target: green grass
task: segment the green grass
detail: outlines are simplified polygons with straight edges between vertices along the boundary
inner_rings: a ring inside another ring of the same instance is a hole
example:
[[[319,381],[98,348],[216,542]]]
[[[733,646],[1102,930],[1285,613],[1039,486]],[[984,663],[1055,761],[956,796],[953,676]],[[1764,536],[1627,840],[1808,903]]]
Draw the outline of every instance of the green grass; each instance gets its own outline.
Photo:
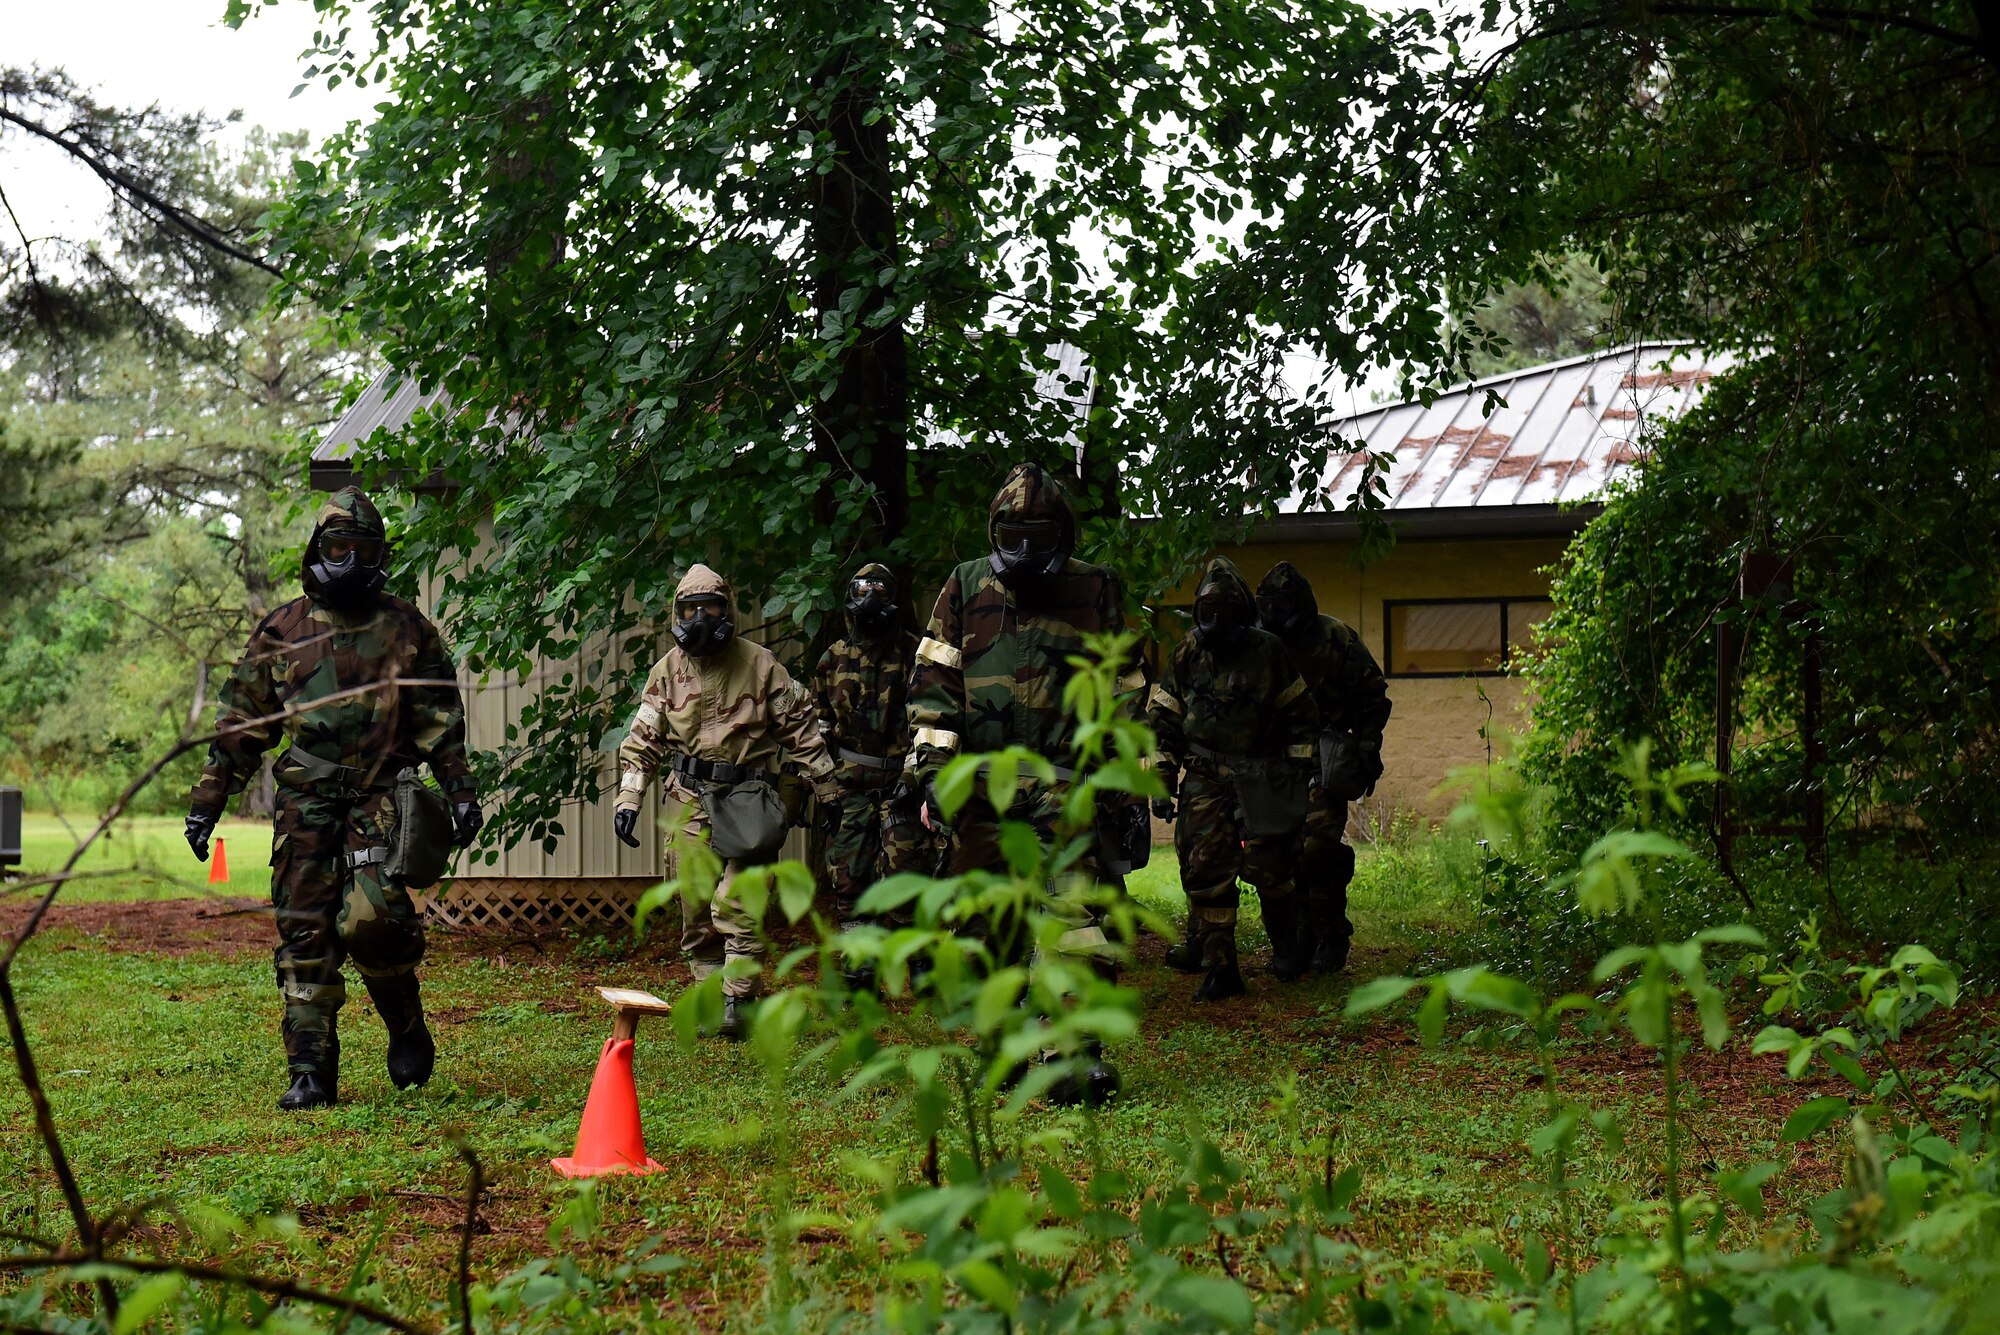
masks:
[[[64,889],[63,903],[122,902],[183,898],[209,893],[209,868],[195,860],[183,837],[181,817],[138,817],[121,820],[89,849],[76,869],[84,874]],[[227,895],[268,899],[272,834],[270,821],[224,820],[217,832],[227,849],[229,882],[213,889]],[[31,813],[24,816],[22,876],[31,878],[58,870],[76,846],[95,827],[94,819]]]
[[[246,1260],[338,1287],[362,1258],[393,1302],[413,1310],[445,1296],[464,1176],[448,1137],[461,1131],[482,1156],[492,1187],[473,1260],[484,1277],[548,1252],[547,1221],[571,1190],[546,1161],[569,1150],[609,1016],[590,988],[603,983],[678,993],[687,978],[665,945],[500,943],[436,934],[425,989],[442,1054],[439,1077],[422,1091],[395,1093],[382,1073],[383,1036],[357,983],[343,1020],[342,1105],[324,1114],[281,1116],[272,1104],[285,1083],[264,925],[239,918],[237,942],[166,954],[130,951],[87,931],[88,906],[29,945],[15,981],[70,1155],[97,1210],[166,1198],[299,1217],[296,1240],[257,1242]],[[1447,877],[1410,850],[1400,863],[1365,854],[1356,894],[1357,952],[1349,976],[1282,986],[1251,970],[1252,996],[1214,1009],[1190,1004],[1193,980],[1165,970],[1153,939],[1125,980],[1145,997],[1143,1034],[1116,1051],[1127,1093],[1091,1127],[1073,1114],[1031,1113],[1036,1128],[1066,1129],[1072,1170],[1096,1151],[1141,1183],[1165,1189],[1177,1179],[1176,1145],[1189,1134],[1209,1135],[1246,1165],[1246,1197],[1271,1202],[1279,1186],[1322,1171],[1273,1111],[1280,1082],[1296,1082],[1301,1135],[1329,1138],[1336,1161],[1365,1174],[1354,1238],[1476,1287],[1475,1243],[1511,1245],[1549,1210],[1526,1142],[1542,1122],[1542,1095],[1528,1054],[1458,1030],[1438,1052],[1422,1051],[1406,1018],[1350,1027],[1338,1017],[1351,982],[1414,966],[1462,914]],[[822,1075],[795,1075],[778,1098],[745,1050],[711,1042],[684,1052],[662,1026],[640,1032],[638,1080],[650,1151],[666,1172],[602,1184],[603,1230],[591,1246],[608,1255],[655,1233],[698,1263],[661,1280],[663,1309],[706,1328],[761,1289],[761,1204],[776,1168],[772,1118],[790,1119],[800,1204],[826,1221],[808,1227],[806,1284],[834,1302],[865,1302],[882,1281],[880,1248],[837,1227],[865,1207],[864,1160],[913,1178],[923,1154],[898,1103],[879,1096],[844,1102]],[[1786,1208],[1832,1183],[1838,1166],[1773,1143],[1785,1114],[1811,1094],[1788,1083],[1775,1063],[1742,1052],[1692,1061],[1691,1119],[1705,1154],[1727,1166],[1774,1155],[1794,1165],[1773,1193]],[[1590,1148],[1580,1169],[1592,1207],[1657,1195],[1656,1085],[1644,1054],[1613,1042],[1572,1051],[1566,1092],[1619,1111],[1631,1137],[1620,1153]],[[57,1187],[23,1116],[0,1120],[0,1229],[58,1235],[65,1229]],[[1141,903],[1178,915],[1182,897],[1166,850],[1132,885]],[[1261,965],[1259,933],[1246,930],[1247,964]]]

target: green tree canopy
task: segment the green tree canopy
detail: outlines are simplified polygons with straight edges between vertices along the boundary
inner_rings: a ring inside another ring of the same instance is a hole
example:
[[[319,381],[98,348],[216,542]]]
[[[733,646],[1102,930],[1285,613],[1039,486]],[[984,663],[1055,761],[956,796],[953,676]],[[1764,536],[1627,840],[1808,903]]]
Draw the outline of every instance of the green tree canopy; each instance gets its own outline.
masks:
[[[944,562],[983,549],[984,508],[1006,463],[1026,457],[1083,474],[1090,513],[1159,516],[1143,533],[1117,528],[1118,562],[1143,588],[1324,466],[1320,397],[1283,389],[1285,357],[1302,349],[1339,374],[1428,356],[1442,319],[1431,284],[1363,286],[1402,263],[1394,201],[1436,107],[1429,77],[1395,55],[1402,40],[1435,32],[1426,11],[1387,21],[1342,0],[1034,0],[1002,9],[972,0],[796,4],[653,0],[581,8],[554,0],[473,6],[385,2],[326,11],[316,73],[383,84],[394,96],[302,172],[276,246],[298,288],[347,309],[398,370],[450,389],[454,414],[377,446],[383,466],[405,477],[444,473],[459,490],[420,502],[406,553],[441,570],[461,645],[495,668],[570,655],[587,636],[657,623],[679,567],[706,558],[811,637],[842,571],[885,558],[928,586]],[[622,684],[546,682],[512,758],[523,788],[553,796],[589,787],[586,743],[622,722]],[[1088,420],[1047,387],[1066,345],[1080,350],[1094,380]],[[383,240],[367,254],[323,242],[359,229]],[[377,44],[349,49],[338,34],[351,27]]]
[[[1821,4],[1535,3],[1494,18],[1497,34],[1463,73],[1464,151],[1431,186],[1433,228],[1475,230],[1488,244],[1456,251],[1451,290],[1474,293],[1548,275],[1550,255],[1591,255],[1621,316],[1635,329],[1685,333],[1740,357],[1697,413],[1664,436],[1634,485],[1592,528],[1560,580],[1555,650],[1541,678],[1546,736],[1535,757],[1585,807],[1606,791],[1615,738],[1654,735],[1678,758],[1706,753],[1714,738],[1715,635],[1746,552],[1790,557],[1826,647],[1824,721],[1835,815],[1901,807],[1934,833],[1983,838],[1996,814],[1992,766],[2000,715],[2000,540],[1989,517],[2000,496],[2000,219],[1995,131],[2000,111],[2000,15],[1977,3],[1912,3],[1856,8]],[[1752,638],[1748,722],[1766,739],[1773,803],[1799,809],[1802,644],[1773,632]]]

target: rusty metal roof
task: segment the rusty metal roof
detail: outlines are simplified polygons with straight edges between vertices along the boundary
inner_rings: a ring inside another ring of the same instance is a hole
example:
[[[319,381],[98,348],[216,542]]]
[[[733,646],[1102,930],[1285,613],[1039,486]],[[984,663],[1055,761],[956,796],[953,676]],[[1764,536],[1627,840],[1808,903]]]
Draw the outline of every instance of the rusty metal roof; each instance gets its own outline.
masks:
[[[1423,512],[1454,511],[1476,525],[1478,513],[1528,507],[1543,509],[1601,498],[1609,484],[1643,455],[1654,433],[1696,404],[1710,381],[1734,361],[1683,342],[1654,341],[1510,372],[1448,391],[1428,405],[1412,402],[1365,409],[1327,423],[1329,433],[1392,461],[1384,477],[1391,518]],[[1331,451],[1318,489],[1290,496],[1280,508],[1288,516],[1350,507],[1361,476],[1363,454]],[[1485,406],[1492,392],[1502,400],[1488,417]]]

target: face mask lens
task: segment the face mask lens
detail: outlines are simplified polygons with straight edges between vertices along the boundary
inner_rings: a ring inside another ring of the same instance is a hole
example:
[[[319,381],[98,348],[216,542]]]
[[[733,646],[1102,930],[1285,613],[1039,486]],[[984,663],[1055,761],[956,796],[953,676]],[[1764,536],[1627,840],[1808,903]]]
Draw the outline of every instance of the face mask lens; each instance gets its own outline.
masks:
[[[719,600],[705,599],[684,601],[677,605],[676,612],[678,620],[684,623],[690,622],[699,617],[707,617],[713,619],[720,619],[724,613],[723,605]]]
[[[335,563],[344,563],[351,557],[357,558],[360,565],[372,568],[380,563],[382,550],[381,544],[372,540],[331,534],[322,539],[322,551],[325,559]]]
[[[999,547],[1006,552],[1024,552],[1031,555],[1048,555],[1057,550],[1061,535],[1060,525],[1049,521],[1033,521],[1024,523],[1002,522],[996,526],[996,536]]]
[[[854,600],[859,601],[871,598],[887,598],[889,594],[888,584],[883,580],[872,578],[856,579],[851,586],[851,595]]]

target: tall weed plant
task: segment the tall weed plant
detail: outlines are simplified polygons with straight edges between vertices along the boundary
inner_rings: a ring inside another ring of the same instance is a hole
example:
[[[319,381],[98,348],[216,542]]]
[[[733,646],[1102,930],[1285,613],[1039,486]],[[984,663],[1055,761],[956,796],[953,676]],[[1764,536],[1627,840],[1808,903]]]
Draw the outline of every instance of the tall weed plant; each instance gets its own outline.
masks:
[[[1279,1084],[1268,1127],[1291,1148],[1292,1180],[1249,1184],[1242,1166],[1196,1131],[1179,1140],[1172,1183],[1142,1188],[1106,1155],[1090,1108],[1052,1119],[1026,1114],[1057,1083],[1140,1032],[1138,995],[1112,978],[1145,915],[1083,874],[1098,804],[1155,796],[1152,736],[1119,710],[1114,667],[1127,643],[1100,640],[1069,686],[1079,779],[1062,791],[1055,840],[1045,845],[1025,822],[1002,820],[1003,869],[957,877],[894,876],[869,890],[863,910],[907,915],[907,924],[841,932],[813,915],[813,875],[796,862],[748,872],[735,885],[746,907],[817,929],[772,966],[778,987],[757,1008],[748,1046],[768,1082],[757,1167],[740,1196],[766,1237],[762,1300],[726,1318],[733,1330],[898,1332],[1505,1332],[1953,1332],[1994,1328],[2000,1305],[2000,1089],[1994,1055],[1975,1044],[1957,1077],[1898,1064],[1893,1047],[1913,1026],[1961,1001],[1956,970],[1918,945],[1873,964],[1836,958],[1810,933],[1795,950],[1738,921],[1681,931],[1662,888],[1698,854],[1666,828],[1712,774],[1699,764],[1656,768],[1645,745],[1624,752],[1621,815],[1537,893],[1568,898],[1582,922],[1618,925],[1624,941],[1598,958],[1586,987],[1569,992],[1483,965],[1360,984],[1345,1007],[1352,1023],[1410,1003],[1421,1039],[1441,1043],[1456,1010],[1534,1054],[1545,1115],[1528,1139],[1545,1205],[1511,1246],[1485,1246],[1486,1283],[1469,1293],[1350,1240],[1364,1173],[1301,1132],[1295,1089]],[[8,1329],[130,1335],[150,1325],[192,1332],[361,1329],[354,1310],[287,1302],[233,1283],[225,1266],[185,1272],[163,1257],[112,1251],[23,1268],[38,1279],[0,1299]],[[550,1254],[497,1279],[458,1286],[459,1301],[396,1327],[416,1333],[445,1325],[500,1334],[677,1328],[655,1299],[661,1277],[693,1265],[654,1237],[611,1257],[589,1243],[600,1229],[597,1190],[585,1183],[563,1202],[549,1228]],[[1771,1215],[1763,1192],[1784,1168],[1774,1160],[1711,1165],[1687,1150],[1685,1061],[1693,1049],[1747,1045],[1783,1060],[1793,1076],[1837,1079],[1845,1092],[1804,1100],[1772,1134],[1775,1141],[1838,1140],[1845,1178],[1796,1227]],[[1660,1094],[1658,1193],[1599,1204],[1578,1177],[1585,1140],[1626,1147],[1619,1119],[1565,1085],[1559,1048],[1613,1034],[1651,1051]],[[911,1165],[858,1157],[846,1167],[873,1187],[867,1207],[835,1219],[816,1216],[793,1189],[799,1150],[786,1120],[799,1087],[833,1075],[842,1101],[887,1101],[922,1152]],[[937,783],[942,805],[957,814],[980,797],[997,813],[1055,774],[1046,758],[1012,750],[954,761]],[[806,1228],[841,1231],[883,1259],[875,1297],[860,1305],[818,1284],[798,1241]],[[1486,856],[1522,859],[1534,795],[1505,782],[1474,792],[1467,817]],[[678,878],[645,897],[649,913],[682,896],[705,905],[720,867],[700,846],[683,849]],[[672,1024],[689,1045],[720,1018],[721,974],[678,998]],[[272,1222],[215,1222],[218,1250],[251,1246]],[[1730,1013],[1731,989],[1750,984],[1763,999],[1754,1035]],[[117,1300],[85,1308],[84,1280]],[[358,1270],[344,1300],[376,1292]]]

